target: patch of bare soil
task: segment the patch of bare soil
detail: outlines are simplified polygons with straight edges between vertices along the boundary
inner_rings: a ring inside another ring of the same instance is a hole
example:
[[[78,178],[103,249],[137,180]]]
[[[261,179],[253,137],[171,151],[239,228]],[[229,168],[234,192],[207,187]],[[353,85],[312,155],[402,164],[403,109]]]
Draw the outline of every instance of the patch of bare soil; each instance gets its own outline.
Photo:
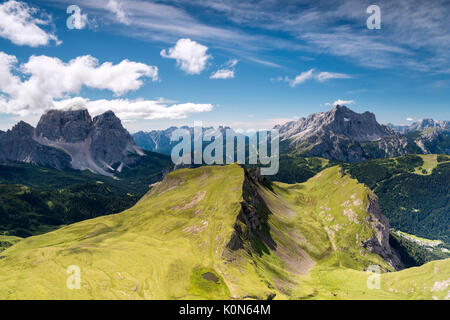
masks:
[[[201,201],[203,200],[206,194],[206,191],[201,191],[196,194],[196,195],[192,200],[192,201],[185,205],[181,207],[176,207],[176,209],[181,210],[185,210],[189,209],[193,207]]]

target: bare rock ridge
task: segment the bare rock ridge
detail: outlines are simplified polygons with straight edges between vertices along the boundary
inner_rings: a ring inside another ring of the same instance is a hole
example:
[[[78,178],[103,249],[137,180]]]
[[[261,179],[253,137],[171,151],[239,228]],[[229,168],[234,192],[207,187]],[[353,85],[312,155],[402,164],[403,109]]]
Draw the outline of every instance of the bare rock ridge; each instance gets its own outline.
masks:
[[[229,249],[234,251],[243,248],[245,240],[251,241],[254,238],[259,238],[269,248],[273,250],[276,249],[276,244],[270,235],[268,222],[268,215],[271,213],[263,199],[259,194],[257,183],[267,185],[271,183],[265,177],[261,176],[259,169],[255,170],[251,169],[244,169],[245,178],[243,184],[243,200],[241,203],[241,209],[234,227],[234,232],[227,246]]]
[[[36,129],[24,122],[20,122],[12,129],[0,135],[0,162],[6,163],[13,162],[23,162],[46,166],[59,169],[66,169],[89,170],[95,173],[112,176],[117,171],[121,171],[124,166],[132,165],[144,154],[136,145],[130,134],[122,125],[120,120],[115,116],[113,112],[109,111],[92,119],[86,109],[68,111],[50,110],[41,117]]]

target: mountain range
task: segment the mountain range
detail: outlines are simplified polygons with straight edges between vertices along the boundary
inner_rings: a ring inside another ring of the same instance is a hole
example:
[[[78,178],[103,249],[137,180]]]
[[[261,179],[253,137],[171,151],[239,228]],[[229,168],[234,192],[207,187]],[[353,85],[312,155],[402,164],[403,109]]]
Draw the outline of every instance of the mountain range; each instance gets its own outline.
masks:
[[[171,135],[178,127],[171,127],[165,130],[140,131],[131,136],[113,112],[109,111],[92,119],[87,110],[50,110],[43,115],[35,128],[22,121],[6,132],[0,131],[0,163],[29,163],[64,170],[70,169],[87,170],[98,174],[112,176],[127,167],[133,167],[144,154],[144,150],[170,155],[172,148],[177,142],[171,142]],[[373,113],[367,112],[359,114],[343,106],[337,105],[331,111],[318,113],[274,127],[280,132],[280,149],[282,154],[288,154],[312,157],[318,157],[345,162],[359,162],[371,159],[398,156],[409,154],[450,153],[450,138],[449,121],[436,121],[425,119],[407,127],[379,124]],[[192,138],[194,128],[185,126],[180,128],[190,131]],[[224,135],[227,127],[219,127],[218,130]],[[203,132],[216,129],[203,127]]]
[[[313,114],[305,118],[275,126],[280,133],[280,149],[282,154],[292,154],[313,157],[319,157],[346,162],[360,162],[370,159],[400,156],[413,153],[425,154],[430,153],[450,153],[450,141],[448,120],[441,122],[430,120],[412,125],[410,129],[406,131],[392,125],[383,125],[378,123],[374,114],[369,112],[357,113],[344,106],[337,105],[329,111]],[[147,132],[141,131],[132,135],[136,142],[142,149],[169,154],[174,144],[170,140],[171,134],[178,127],[172,127],[165,130],[154,130]],[[192,132],[194,128],[186,127],[181,127]]]
[[[295,299],[449,299],[448,291],[450,238],[448,226],[450,155],[422,154],[447,148],[448,130],[444,122],[428,122],[405,131],[378,123],[372,112],[356,113],[344,106],[338,107],[278,126],[281,141],[280,172],[274,177],[261,176],[258,166],[204,166],[174,170],[169,155],[174,144],[169,138],[176,127],[131,136],[112,111],[92,118],[86,110],[47,111],[35,128],[22,121],[0,136],[0,298],[5,299]],[[80,290],[67,290],[67,268],[76,266],[82,271]],[[379,290],[367,290],[368,270],[377,265],[383,285]],[[202,129],[223,133],[227,127]],[[193,128],[181,127],[193,134]]]

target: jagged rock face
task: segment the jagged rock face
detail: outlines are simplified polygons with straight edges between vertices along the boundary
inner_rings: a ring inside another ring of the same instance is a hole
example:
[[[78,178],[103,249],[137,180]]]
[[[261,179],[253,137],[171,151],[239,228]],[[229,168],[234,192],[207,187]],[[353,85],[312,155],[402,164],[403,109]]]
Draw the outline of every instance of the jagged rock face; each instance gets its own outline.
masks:
[[[109,111],[94,118],[93,123],[93,129],[91,135],[91,139],[90,148],[93,159],[98,162],[111,166],[117,163],[121,162],[127,165],[133,164],[137,158],[129,155],[134,154],[142,154],[135,144],[133,139],[126,129],[124,129],[119,118],[117,118],[113,112]]]
[[[283,125],[274,127],[280,131],[280,139],[290,153],[293,151],[310,156],[318,156],[348,162],[357,162],[376,157],[394,156],[406,154],[405,143],[402,136],[386,126],[381,125],[377,122],[374,114],[367,112],[360,114],[356,113],[344,106],[338,105],[328,112],[317,113],[301,119],[297,121],[289,122]],[[372,151],[374,146],[377,152]]]
[[[49,140],[69,142],[70,143],[84,141],[88,137],[93,125],[92,120],[87,110],[73,110],[69,111],[51,110],[42,116],[36,128],[36,133],[37,137],[43,137],[49,139]]]
[[[263,199],[260,195],[258,190],[257,183],[269,186],[270,182],[260,174],[260,169],[255,170],[251,169],[244,169],[245,178],[243,184],[243,200],[241,203],[241,209],[238,215],[237,220],[234,226],[234,231],[226,247],[234,251],[243,248],[244,241],[256,237],[263,241],[265,245],[273,250],[276,250],[276,243],[268,231],[270,229],[268,225],[268,215],[271,213]]]
[[[59,169],[67,169],[71,167],[70,165],[71,159],[69,155],[56,149],[42,145],[37,142],[33,139],[35,129],[30,125],[22,121],[9,130],[0,134],[0,162],[4,163],[17,162],[23,162],[52,167]]]
[[[374,196],[369,197],[369,204],[367,210],[369,214],[369,221],[375,233],[370,239],[363,243],[363,246],[372,253],[377,254],[384,258],[395,270],[399,270],[403,268],[403,265],[399,256],[397,252],[390,246],[389,239],[389,223],[386,217],[383,215],[379,206],[378,197]]]
[[[87,110],[73,110],[67,111],[51,110],[42,116],[36,129],[22,121],[11,130],[0,135],[0,162],[7,162],[15,161],[28,162],[63,169],[69,168],[81,170],[89,170],[99,174],[112,175],[114,171],[121,171],[123,167],[134,164],[140,156],[145,155],[135,144],[130,134],[123,127],[119,119],[110,111],[96,117],[92,120]]]

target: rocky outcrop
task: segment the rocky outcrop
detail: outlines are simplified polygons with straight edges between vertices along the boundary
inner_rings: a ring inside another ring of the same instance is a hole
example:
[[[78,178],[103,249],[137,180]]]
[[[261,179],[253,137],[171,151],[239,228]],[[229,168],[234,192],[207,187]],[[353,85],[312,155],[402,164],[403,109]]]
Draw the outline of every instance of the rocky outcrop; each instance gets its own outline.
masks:
[[[264,201],[259,194],[258,190],[257,183],[262,184],[269,185],[270,183],[265,177],[261,176],[259,169],[258,170],[248,169],[244,169],[245,175],[243,185],[243,200],[241,203],[241,209],[237,217],[237,220],[234,226],[234,233],[226,247],[234,251],[243,248],[246,241],[252,242],[256,238],[262,241],[264,245],[273,250],[275,250],[277,245],[270,235],[268,223],[268,215],[271,214]]]
[[[389,223],[386,217],[382,213],[379,204],[377,196],[371,195],[369,198],[369,204],[367,210],[369,214],[368,222],[369,222],[374,232],[373,236],[368,240],[363,243],[363,247],[372,253],[380,255],[385,260],[396,270],[402,269],[403,265],[397,252],[390,246],[389,239]]]

